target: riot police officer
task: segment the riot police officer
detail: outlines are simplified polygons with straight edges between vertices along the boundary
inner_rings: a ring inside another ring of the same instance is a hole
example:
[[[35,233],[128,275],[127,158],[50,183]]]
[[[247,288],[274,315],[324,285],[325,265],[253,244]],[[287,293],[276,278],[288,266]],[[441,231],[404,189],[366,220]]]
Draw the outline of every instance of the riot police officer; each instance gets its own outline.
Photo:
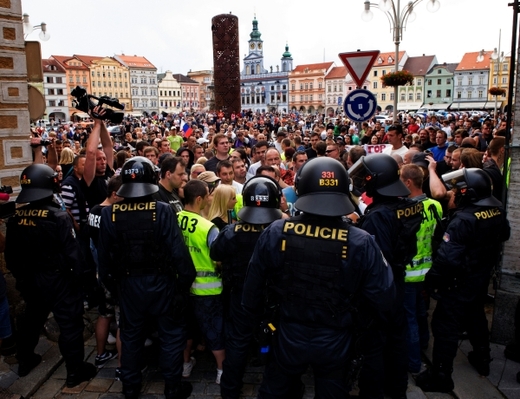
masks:
[[[25,376],[42,361],[41,356],[34,353],[39,337],[39,333],[51,310],[60,329],[59,345],[60,351],[66,362],[67,374],[66,386],[72,387],[93,377],[97,371],[94,365],[84,362],[83,323],[83,300],[80,288],[80,278],[84,269],[79,244],[76,239],[71,218],[53,200],[53,195],[59,187],[56,174],[49,166],[42,164],[33,164],[23,170],[20,179],[21,191],[15,202],[27,204],[17,209],[15,215],[9,219],[7,225],[5,259],[7,267],[16,279],[16,286],[27,304],[23,321],[19,328],[17,357],[19,362],[18,375]]]
[[[165,382],[165,398],[170,399],[183,399],[188,397],[192,390],[191,383],[181,382],[182,364],[182,355],[186,340],[183,318],[174,316],[174,297],[182,291],[187,291],[195,276],[195,270],[180,233],[174,213],[169,205],[152,199],[152,195],[158,191],[157,180],[153,164],[145,157],[133,157],[125,163],[121,172],[123,183],[117,193],[124,201],[105,207],[102,211],[98,250],[100,279],[110,291],[118,293],[121,315],[120,324],[122,348],[121,365],[121,376],[125,397],[130,399],[139,397],[142,378],[140,370],[146,333],[146,317],[151,316],[156,319],[161,345],[160,364]],[[112,288],[116,282],[117,290]]]
[[[355,210],[349,199],[349,178],[345,168],[336,160],[329,158],[315,158],[304,164],[297,175],[295,184],[298,192],[298,199],[295,205],[304,214],[294,217],[275,221],[261,234],[251,259],[245,281],[242,304],[248,312],[258,313],[262,306],[266,287],[277,295],[279,304],[278,317],[272,321],[274,332],[272,360],[266,367],[263,383],[259,391],[259,398],[291,398],[302,397],[300,376],[312,365],[315,378],[315,398],[339,398],[348,396],[349,388],[346,378],[349,370],[349,355],[352,344],[356,309],[362,304],[376,312],[385,310],[392,304],[394,292],[391,272],[373,238],[368,234],[344,221],[341,217]]]
[[[384,256],[392,268],[396,290],[396,300],[392,309],[387,315],[387,323],[368,330],[364,337],[365,343],[364,348],[365,362],[359,378],[360,397],[373,399],[382,398],[384,389],[392,398],[406,398],[408,375],[408,361],[406,343],[406,319],[403,300],[405,292],[404,278],[406,265],[410,265],[417,251],[416,234],[419,230],[422,220],[423,203],[405,198],[411,193],[399,177],[399,168],[397,162],[388,154],[376,154],[362,157],[349,170],[356,187],[372,198],[372,202],[365,211],[365,215],[358,224],[364,230],[374,236]]]
[[[239,399],[249,346],[252,340],[254,329],[257,325],[256,320],[248,318],[248,314],[243,310],[241,305],[244,281],[248,264],[258,239],[263,230],[272,222],[283,217],[280,208],[281,192],[277,182],[266,176],[256,176],[246,182],[243,188],[244,207],[238,213],[240,221],[234,224],[225,226],[211,246],[210,255],[213,260],[222,262],[222,273],[224,290],[226,322],[225,328],[226,334],[225,348],[226,352],[226,357],[223,364],[223,374],[221,380],[221,394],[224,399]]]
[[[510,227],[500,201],[492,196],[492,184],[490,178],[485,171],[475,168],[464,168],[441,176],[448,188],[455,190],[456,210],[451,216],[431,269],[426,275],[426,286],[438,301],[431,322],[434,343],[432,357],[432,367],[419,375],[416,382],[424,391],[449,392],[455,387],[451,377],[453,362],[457,351],[460,326],[466,327],[473,350],[467,357],[470,362],[481,375],[489,376],[490,350],[488,325],[484,310],[484,303],[488,287],[491,269],[497,262],[502,242],[508,240],[510,233]]]

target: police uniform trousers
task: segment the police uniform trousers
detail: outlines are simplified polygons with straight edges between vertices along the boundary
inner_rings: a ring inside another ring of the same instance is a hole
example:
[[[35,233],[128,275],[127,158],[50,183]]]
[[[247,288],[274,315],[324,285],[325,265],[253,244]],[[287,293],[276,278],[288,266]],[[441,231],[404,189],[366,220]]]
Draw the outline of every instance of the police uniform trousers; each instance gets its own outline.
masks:
[[[348,352],[352,339],[352,334],[345,328],[341,330],[329,329],[319,326],[310,326],[299,323],[281,322],[277,328],[277,333],[273,350],[273,357],[271,361],[266,367],[262,384],[259,390],[258,398],[265,399],[300,399],[303,395],[303,384],[300,377],[307,371],[309,364],[312,368],[315,380],[315,399],[330,399],[347,398],[350,390],[347,381],[347,376],[349,360]]]
[[[245,371],[247,361],[247,357],[253,337],[255,328],[258,323],[255,323],[256,318],[244,310],[241,305],[242,297],[242,289],[234,286],[229,294],[228,309],[225,324],[225,346],[226,356],[223,365],[223,373],[221,379],[221,396],[225,399],[238,399],[241,393],[242,381]]]
[[[461,327],[466,329],[470,342],[475,350],[489,350],[489,336],[488,323],[484,309],[489,280],[489,270],[482,271],[476,272],[464,279],[459,281],[457,287],[449,289],[444,289],[438,292],[437,304],[433,314],[431,324],[434,341],[432,359],[434,366],[442,365],[443,368],[451,369],[457,351]]]
[[[183,351],[186,345],[186,335],[184,321],[173,316],[174,277],[163,274],[156,273],[148,275],[135,275],[123,277],[118,285],[121,316],[120,322],[122,351],[121,360],[121,377],[125,394],[140,389],[142,378],[141,372],[147,328],[149,324],[150,316],[156,319],[160,343],[160,353],[159,362],[166,385],[180,382],[182,373],[183,357]]]
[[[20,288],[22,296],[26,302],[26,309],[23,320],[20,324],[17,357],[21,362],[31,358],[38,343],[41,330],[51,310],[60,329],[60,333],[58,342],[61,353],[66,363],[67,373],[75,373],[83,363],[84,352],[83,332],[84,328],[83,315],[84,311],[82,294],[78,279],[71,274],[65,274],[55,271],[39,272],[26,278]]]
[[[393,309],[384,315],[387,317],[383,326],[376,326],[363,333],[363,351],[364,359],[359,378],[360,398],[369,399],[382,399],[385,393],[391,395],[406,393],[408,381],[408,362],[406,338],[407,326],[404,302],[405,286],[403,272],[394,270],[396,293]]]

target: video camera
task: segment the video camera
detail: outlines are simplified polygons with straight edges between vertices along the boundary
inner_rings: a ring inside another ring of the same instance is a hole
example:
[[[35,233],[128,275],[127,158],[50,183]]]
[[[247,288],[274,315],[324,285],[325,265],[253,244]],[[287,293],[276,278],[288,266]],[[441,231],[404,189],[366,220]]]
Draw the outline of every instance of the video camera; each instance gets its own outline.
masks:
[[[76,88],[72,90],[71,95],[76,99],[71,103],[75,108],[86,113],[90,110],[95,118],[100,119],[105,119],[115,124],[121,123],[124,117],[124,113],[116,111],[105,107],[105,114],[103,117],[93,112],[93,109],[97,106],[101,106],[106,105],[120,110],[124,110],[124,104],[121,104],[117,99],[106,96],[96,97],[87,93],[86,89],[81,86],[76,86]]]
[[[12,186],[0,186],[0,201],[7,201],[6,203],[0,204],[0,219],[6,219],[14,215],[15,211],[15,201],[9,201],[9,195],[13,193]]]

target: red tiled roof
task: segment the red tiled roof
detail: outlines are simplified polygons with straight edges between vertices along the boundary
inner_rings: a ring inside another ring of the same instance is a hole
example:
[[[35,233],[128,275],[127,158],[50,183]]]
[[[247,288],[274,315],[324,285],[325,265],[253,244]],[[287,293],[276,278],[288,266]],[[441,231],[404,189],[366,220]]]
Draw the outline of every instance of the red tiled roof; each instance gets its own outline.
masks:
[[[403,69],[409,71],[412,75],[417,76],[425,76],[432,65],[432,64],[436,56],[419,56],[417,57],[409,57],[404,64]]]
[[[295,66],[297,67],[291,72],[303,72],[308,69],[310,71],[315,71],[323,69],[327,70],[328,69],[333,65],[333,62],[325,62],[323,63],[309,64]]]
[[[42,59],[42,66],[43,72],[59,72],[64,73],[66,72],[62,65],[60,63],[53,59]],[[56,67],[56,70],[53,71],[49,68],[52,66]]]
[[[87,65],[91,65],[93,61],[103,59],[104,57],[95,56],[81,55],[74,54],[73,56]]]
[[[156,67],[149,61],[144,57],[142,56],[129,56],[122,54],[124,55],[118,55],[116,56],[118,60],[125,64],[125,66],[130,67],[143,68],[156,69]]]
[[[484,51],[483,56],[483,60],[479,62],[477,59],[480,53],[480,51],[476,52],[471,52],[465,53],[462,59],[455,70],[458,71],[475,70],[490,69],[491,57],[492,51]]]
[[[342,66],[338,66],[340,67],[333,67],[329,73],[325,76],[325,79],[330,79],[345,78],[348,72],[346,67]]]
[[[395,65],[395,60],[394,60],[395,54],[395,50],[394,52],[390,52],[380,53],[379,55],[374,62],[373,67],[379,67],[386,66]],[[405,53],[405,51],[400,51],[399,54],[399,60],[401,60]],[[388,62],[390,56],[393,61],[390,63]],[[379,61],[381,58],[382,62],[380,64]]]
[[[51,58],[57,61],[62,67],[66,69],[77,70],[88,70],[89,68],[82,63],[82,62],[75,58],[71,56],[61,56],[51,55],[50,59]],[[67,65],[68,61],[72,61],[80,64],[82,65]]]

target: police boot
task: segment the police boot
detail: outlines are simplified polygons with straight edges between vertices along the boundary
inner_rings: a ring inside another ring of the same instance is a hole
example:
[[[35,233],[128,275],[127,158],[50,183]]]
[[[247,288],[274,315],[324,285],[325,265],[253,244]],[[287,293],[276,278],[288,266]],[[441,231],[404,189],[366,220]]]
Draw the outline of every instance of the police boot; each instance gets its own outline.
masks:
[[[513,342],[505,346],[504,353],[505,357],[510,360],[520,363],[520,346],[517,342]]]
[[[452,369],[448,369],[440,364],[439,366],[435,366],[419,374],[416,378],[416,385],[424,391],[427,392],[437,392],[448,393],[454,389],[454,383],[451,377]]]
[[[193,388],[190,382],[182,381],[175,384],[166,384],[164,387],[164,399],[185,399],[189,397]]]
[[[137,385],[123,385],[123,393],[125,397],[125,399],[138,399],[141,389],[141,385],[139,384],[135,384]]]
[[[480,348],[482,349],[477,349],[468,353],[468,359],[470,363],[477,371],[480,375],[485,376],[489,376],[490,372],[490,367],[489,365],[492,360],[490,357],[490,349],[484,348]]]
[[[67,383],[67,388],[71,388],[82,383],[83,381],[87,381],[94,377],[97,372],[97,368],[91,363],[83,362],[79,368],[73,372],[67,372],[67,378],[66,385]]]
[[[42,360],[42,356],[34,353],[33,353],[26,359],[19,359],[19,363],[18,374],[21,377],[27,376],[33,368],[34,369]]]

